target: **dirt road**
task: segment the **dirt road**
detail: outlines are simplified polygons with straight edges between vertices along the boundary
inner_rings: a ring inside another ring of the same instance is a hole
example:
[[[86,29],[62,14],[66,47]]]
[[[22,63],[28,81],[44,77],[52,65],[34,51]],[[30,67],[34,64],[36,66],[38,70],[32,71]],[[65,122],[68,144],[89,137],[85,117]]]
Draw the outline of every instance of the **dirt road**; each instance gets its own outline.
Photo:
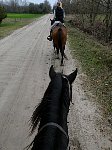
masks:
[[[76,68],[77,64],[71,57],[71,56],[67,47],[65,52],[70,60],[65,60],[65,66],[60,68],[60,61],[55,59],[55,55],[53,50],[52,43],[46,40],[46,38],[49,33],[50,22],[49,21],[50,15],[47,15],[35,22],[16,31],[11,35],[1,40],[0,41],[0,150],[21,150],[30,143],[33,137],[28,137],[29,131],[29,120],[35,107],[40,101],[50,80],[48,74],[49,69],[52,63],[54,65],[57,71],[62,71],[67,74]],[[112,150],[111,131],[109,126],[102,123],[102,118],[98,110],[97,106],[86,97],[84,92],[81,86],[82,82],[81,80],[84,76],[80,71],[79,66],[79,73],[77,78],[73,85],[73,99],[74,105],[70,105],[69,122],[69,130],[70,142],[71,150]]]

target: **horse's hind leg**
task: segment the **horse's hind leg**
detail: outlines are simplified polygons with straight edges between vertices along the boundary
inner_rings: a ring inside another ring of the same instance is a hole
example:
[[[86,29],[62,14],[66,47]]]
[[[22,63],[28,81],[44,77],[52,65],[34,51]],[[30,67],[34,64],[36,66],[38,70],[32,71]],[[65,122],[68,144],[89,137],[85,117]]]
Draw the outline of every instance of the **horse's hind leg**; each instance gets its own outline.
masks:
[[[64,50],[62,50],[61,53],[62,58],[61,61],[61,66],[64,66],[63,61],[64,54]]]
[[[54,42],[53,43],[54,50],[55,52],[55,47],[56,49]]]
[[[54,44],[53,48],[54,47],[54,52],[56,55],[57,51],[55,49],[56,48]]]
[[[67,61],[68,59],[65,53],[64,52],[64,57]],[[65,50],[65,45],[63,49]]]
[[[59,53],[59,48],[56,48],[57,52],[57,56]]]
[[[60,49],[56,48],[57,52],[57,59],[59,59],[59,50]]]

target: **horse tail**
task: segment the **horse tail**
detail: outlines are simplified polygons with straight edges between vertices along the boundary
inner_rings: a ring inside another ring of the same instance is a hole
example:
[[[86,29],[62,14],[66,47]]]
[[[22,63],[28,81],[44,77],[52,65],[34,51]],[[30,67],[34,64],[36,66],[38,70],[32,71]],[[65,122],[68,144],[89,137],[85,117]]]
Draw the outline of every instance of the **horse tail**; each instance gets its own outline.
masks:
[[[58,30],[58,46],[61,51],[62,49],[62,29],[60,27]]]

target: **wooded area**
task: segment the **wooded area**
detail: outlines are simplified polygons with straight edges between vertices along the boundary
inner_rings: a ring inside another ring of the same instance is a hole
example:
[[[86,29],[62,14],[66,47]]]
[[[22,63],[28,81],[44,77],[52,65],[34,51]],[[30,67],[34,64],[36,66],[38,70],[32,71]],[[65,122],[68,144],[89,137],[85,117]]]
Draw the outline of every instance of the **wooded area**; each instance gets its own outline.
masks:
[[[98,39],[104,41],[102,42],[111,43],[112,39],[112,0],[61,0],[63,4],[63,8],[64,8],[66,14],[71,14],[71,19],[69,20],[72,25],[79,28],[82,31],[94,36]],[[31,3],[27,1],[29,0],[1,0],[0,3],[0,4],[4,6],[7,12],[12,13],[30,13],[34,14],[37,13],[41,13],[45,14],[46,13],[50,13],[52,8],[48,0],[46,0],[42,3],[38,4]]]
[[[31,3],[26,0],[9,0],[11,1],[7,0],[0,0],[0,4],[5,7],[6,11],[9,13],[34,13],[32,14],[39,13],[44,13],[42,14],[49,13],[51,10],[51,6],[49,2],[50,1],[45,0],[43,3],[37,4]]]
[[[79,28],[85,32],[86,32],[93,35],[97,38],[106,42],[110,42],[112,39],[112,0],[62,0],[63,6],[65,10],[66,14],[72,14],[74,17],[70,20],[71,24]]]

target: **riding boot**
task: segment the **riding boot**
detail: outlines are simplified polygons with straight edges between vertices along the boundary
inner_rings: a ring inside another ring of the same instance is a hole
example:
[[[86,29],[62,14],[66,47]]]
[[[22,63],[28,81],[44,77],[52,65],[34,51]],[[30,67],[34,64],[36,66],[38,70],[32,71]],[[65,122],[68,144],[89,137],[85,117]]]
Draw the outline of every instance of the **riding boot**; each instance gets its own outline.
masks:
[[[52,41],[52,31],[51,29],[50,34],[47,38],[49,41]]]

